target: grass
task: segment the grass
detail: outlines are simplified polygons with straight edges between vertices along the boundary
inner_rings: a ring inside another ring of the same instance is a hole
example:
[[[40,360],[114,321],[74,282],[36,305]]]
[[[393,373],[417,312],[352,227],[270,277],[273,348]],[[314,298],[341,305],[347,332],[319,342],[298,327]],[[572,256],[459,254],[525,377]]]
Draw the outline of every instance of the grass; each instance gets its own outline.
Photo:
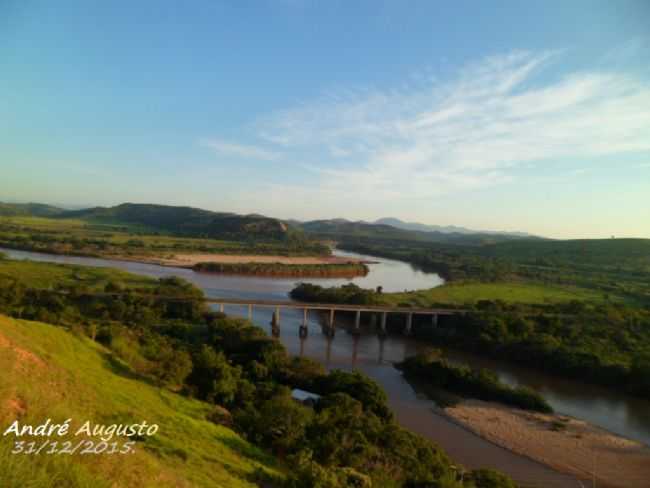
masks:
[[[244,241],[172,236],[160,231],[139,225],[105,222],[88,221],[77,219],[55,219],[39,217],[6,217],[0,217],[0,246],[36,251],[109,257],[124,256],[147,256],[166,257],[178,253],[202,253],[304,255],[317,255],[315,251],[307,249],[295,249],[281,242]]]
[[[0,281],[17,281],[27,287],[32,288],[51,288],[62,285],[67,287],[78,284],[82,284],[93,290],[102,290],[108,282],[119,282],[130,288],[144,288],[155,285],[156,281],[150,278],[133,274],[115,269],[51,263],[36,262],[21,260],[0,259]]]
[[[581,300],[593,302],[602,302],[606,300],[605,295],[595,290],[575,287],[540,284],[510,282],[500,283],[464,283],[451,283],[431,289],[399,293],[387,293],[382,296],[382,300],[387,304],[394,305],[427,307],[433,304],[441,303],[462,305],[475,303],[482,300],[502,300],[509,303],[520,303],[539,304],[565,302],[573,300]],[[613,300],[620,300],[620,298],[609,296]]]
[[[150,385],[135,378],[126,366],[110,359],[108,351],[88,339],[77,337],[59,328],[42,323],[22,321],[0,316],[0,399],[0,428],[4,431],[16,415],[12,405],[20,404],[24,414],[20,422],[36,425],[49,418],[59,422],[72,417],[72,432],[87,420],[100,424],[149,422],[158,424],[160,429],[157,435],[137,442],[135,455],[17,455],[9,453],[14,441],[8,437],[0,437],[0,486],[8,488],[29,487],[99,488],[116,486],[127,487],[248,487],[255,486],[250,480],[255,470],[262,469],[278,475],[280,471],[274,460],[225,427],[215,425],[204,419],[211,409],[209,405]]]

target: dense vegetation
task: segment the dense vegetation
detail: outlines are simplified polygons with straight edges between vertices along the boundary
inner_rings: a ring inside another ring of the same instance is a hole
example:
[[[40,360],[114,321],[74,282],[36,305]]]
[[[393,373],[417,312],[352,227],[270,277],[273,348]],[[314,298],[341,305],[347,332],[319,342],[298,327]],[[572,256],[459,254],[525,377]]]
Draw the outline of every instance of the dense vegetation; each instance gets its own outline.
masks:
[[[587,382],[600,384],[650,399],[650,310],[623,304],[599,303],[572,300],[541,304],[509,303],[499,300],[480,300],[464,304],[462,308],[472,310],[468,314],[441,318],[440,327],[430,327],[430,320],[415,316],[414,331],[417,337],[522,364],[551,373],[566,376]],[[292,297],[301,301],[376,305],[380,304],[408,306],[414,303],[407,301],[410,294],[417,298],[416,303],[419,307],[452,306],[434,301],[418,300],[424,296],[419,292],[390,294],[360,288],[353,284],[337,287],[326,288],[310,284],[300,284],[291,293]],[[403,327],[402,318],[389,316],[389,326]]]
[[[353,283],[346,284],[339,287],[325,287],[308,283],[299,283],[290,293],[290,297],[295,300],[314,303],[335,303],[361,305],[378,305],[383,303],[383,296],[375,290],[364,289]]]
[[[457,394],[461,396],[502,403],[523,409],[549,413],[553,411],[549,404],[537,392],[525,387],[511,387],[501,382],[494,372],[484,369],[474,370],[466,366],[459,366],[453,365],[443,358],[439,350],[412,356],[399,363],[397,367],[403,371],[407,378],[414,378],[426,382],[427,386],[440,389]]]
[[[424,269],[441,274],[446,280],[460,282],[522,282],[539,284],[545,286],[568,286],[582,288],[598,294],[603,299],[621,299],[634,304],[650,306],[650,239],[605,239],[558,241],[521,239],[478,246],[460,246],[445,244],[356,239],[342,242],[339,246],[347,250],[406,261]]]
[[[215,406],[209,417],[213,422],[233,427],[250,441],[269,450],[292,465],[289,476],[277,476],[267,471],[257,475],[272,485],[295,488],[312,487],[427,486],[448,487],[491,486],[481,480],[494,478],[481,471],[469,473],[461,483],[445,454],[427,441],[399,427],[386,404],[386,396],[379,386],[361,374],[337,371],[327,374],[320,365],[306,359],[289,357],[282,345],[245,320],[228,318],[205,308],[200,291],[182,280],[175,278],[151,280],[134,277],[121,281],[109,270],[92,270],[90,276],[82,275],[78,267],[24,262],[4,261],[5,273],[0,281],[0,311],[17,318],[37,319],[60,325],[102,344],[129,367],[135,377],[164,387],[183,392]],[[297,387],[321,394],[321,399],[312,409],[291,399],[290,390]],[[510,486],[507,479],[497,486]],[[41,284],[38,269],[44,277]],[[21,273],[21,266],[30,272]]]
[[[274,263],[226,263],[206,262],[204,263],[198,263],[192,267],[194,271],[228,274],[286,277],[346,277],[365,276],[368,272],[368,268],[365,264],[359,263],[296,264]]]

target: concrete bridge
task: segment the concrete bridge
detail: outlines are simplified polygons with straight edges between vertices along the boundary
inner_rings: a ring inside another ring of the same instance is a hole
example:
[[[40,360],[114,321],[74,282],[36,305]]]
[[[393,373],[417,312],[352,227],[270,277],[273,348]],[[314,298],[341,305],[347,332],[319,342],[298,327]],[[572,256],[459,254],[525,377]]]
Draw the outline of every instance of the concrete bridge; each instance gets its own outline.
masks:
[[[278,335],[280,330],[280,312],[282,308],[303,310],[303,319],[299,332],[302,338],[307,336],[308,315],[310,310],[320,311],[329,314],[326,329],[327,335],[334,335],[335,325],[335,312],[353,312],[355,316],[353,332],[360,332],[361,313],[372,314],[371,319],[373,323],[380,317],[380,333],[385,334],[388,313],[405,315],[405,334],[411,334],[414,315],[429,315],[433,326],[438,326],[438,316],[463,315],[469,312],[463,309],[394,307],[383,306],[317,303],[286,301],[240,299],[232,298],[205,298],[204,302],[217,304],[222,313],[226,305],[248,306],[248,320],[252,319],[254,307],[270,308],[274,310],[271,323],[273,335]]]

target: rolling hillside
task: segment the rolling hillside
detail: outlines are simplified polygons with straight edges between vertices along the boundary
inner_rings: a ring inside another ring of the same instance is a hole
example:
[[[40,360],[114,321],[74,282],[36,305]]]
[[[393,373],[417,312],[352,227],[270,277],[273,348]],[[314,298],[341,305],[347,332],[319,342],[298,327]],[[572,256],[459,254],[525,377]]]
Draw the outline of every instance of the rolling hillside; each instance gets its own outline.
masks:
[[[51,217],[65,212],[65,210],[57,207],[45,204],[36,203],[16,204],[0,202],[0,216],[24,216],[47,217]]]
[[[245,216],[229,213],[220,213],[189,207],[182,207],[162,205],[125,203],[114,207],[98,207],[74,211],[67,211],[58,215],[59,218],[68,218],[79,219],[96,223],[119,224],[128,224],[184,236],[227,239],[251,238],[273,240],[281,239],[287,237],[287,226],[278,220],[256,215],[249,215]]]
[[[57,423],[71,417],[71,432],[88,420],[103,425],[147,422],[159,424],[159,432],[153,437],[137,438],[134,454],[62,455],[17,455],[9,453],[14,446],[11,435],[0,439],[0,485],[4,488],[34,488],[185,487],[253,487],[252,476],[258,468],[278,473],[273,460],[228,429],[205,420],[212,407],[205,403],[187,398],[138,380],[126,366],[111,355],[109,351],[91,341],[50,325],[13,319],[0,315],[0,405],[0,426],[3,431],[17,418],[23,423],[37,425],[50,418]]]

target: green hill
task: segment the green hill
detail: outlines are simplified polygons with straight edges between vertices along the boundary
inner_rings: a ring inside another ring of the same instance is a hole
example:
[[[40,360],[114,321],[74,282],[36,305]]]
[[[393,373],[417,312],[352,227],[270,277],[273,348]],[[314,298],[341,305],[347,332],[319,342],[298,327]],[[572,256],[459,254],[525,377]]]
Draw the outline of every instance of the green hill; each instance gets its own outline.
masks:
[[[134,454],[64,455],[18,455],[9,453],[14,448],[12,435],[0,438],[0,485],[4,488],[31,488],[176,487],[242,487],[255,486],[251,477],[258,468],[278,473],[273,460],[230,430],[205,420],[213,407],[205,403],[184,397],[135,379],[128,368],[112,356],[109,351],[88,339],[77,337],[59,328],[46,324],[13,319],[0,315],[0,424],[3,433],[15,418],[23,423],[37,425],[48,418],[58,422],[71,418],[71,428],[73,432],[87,420],[103,425],[147,422],[159,424],[161,430],[154,436],[137,439]]]
[[[124,224],[162,231],[177,235],[196,237],[227,239],[253,238],[271,240],[277,240],[287,237],[287,226],[279,220],[257,215],[243,215],[215,212],[191,207],[125,203],[114,207],[98,207],[62,213],[57,217],[79,219],[97,223]]]
[[[650,271],[650,239],[632,238],[624,238],[620,239],[596,239],[513,241],[500,243],[484,247],[481,251],[483,255],[488,256],[509,258],[515,260],[536,260],[563,261],[582,264],[603,265],[609,266],[626,264],[639,266]]]
[[[47,217],[51,217],[66,212],[63,209],[46,204],[34,203],[19,204],[3,203],[0,202],[0,216],[26,216]]]

